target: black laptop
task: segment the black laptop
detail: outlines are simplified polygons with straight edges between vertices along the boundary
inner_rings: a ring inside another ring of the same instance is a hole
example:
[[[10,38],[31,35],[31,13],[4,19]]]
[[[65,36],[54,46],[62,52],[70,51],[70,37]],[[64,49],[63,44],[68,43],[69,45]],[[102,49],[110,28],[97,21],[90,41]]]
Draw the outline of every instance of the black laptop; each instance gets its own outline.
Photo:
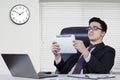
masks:
[[[44,78],[53,77],[57,77],[57,74],[47,74],[40,72],[39,74],[37,73],[36,72],[30,59],[28,55],[26,54],[1,54],[8,68],[13,76],[18,77],[33,78]]]

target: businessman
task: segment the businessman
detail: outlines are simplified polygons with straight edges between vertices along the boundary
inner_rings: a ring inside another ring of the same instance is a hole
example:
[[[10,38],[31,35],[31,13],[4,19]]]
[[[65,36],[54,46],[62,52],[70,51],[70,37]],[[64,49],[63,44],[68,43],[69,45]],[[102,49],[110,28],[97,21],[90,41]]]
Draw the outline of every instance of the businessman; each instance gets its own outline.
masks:
[[[60,74],[82,74],[80,73],[86,74],[90,73],[99,74],[105,74],[110,73],[110,71],[112,68],[114,64],[115,53],[115,49],[109,46],[105,45],[103,41],[103,37],[104,37],[107,31],[107,25],[104,21],[97,17],[94,17],[89,20],[89,26],[87,30],[88,30],[88,36],[90,41],[90,45],[87,47],[86,48],[82,40],[74,40],[73,43],[74,43],[73,45],[78,52],[76,53],[78,54],[71,55],[69,59],[68,60],[64,62],[61,56],[58,52],[60,51],[60,48],[58,44],[56,43],[58,42],[54,42],[52,43],[52,47],[51,49],[55,57],[54,65],[55,65]]]

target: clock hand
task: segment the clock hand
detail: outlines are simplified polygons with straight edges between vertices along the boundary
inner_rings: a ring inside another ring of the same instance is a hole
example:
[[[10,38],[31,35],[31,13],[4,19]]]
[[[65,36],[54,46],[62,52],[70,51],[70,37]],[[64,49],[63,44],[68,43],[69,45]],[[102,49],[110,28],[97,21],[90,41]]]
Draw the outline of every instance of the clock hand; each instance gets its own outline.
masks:
[[[20,15],[24,13],[23,11],[22,13],[18,14]]]
[[[15,12],[20,15],[21,14],[16,11],[13,11]]]
[[[20,15],[17,16],[19,16],[25,12],[22,12],[18,14]]]

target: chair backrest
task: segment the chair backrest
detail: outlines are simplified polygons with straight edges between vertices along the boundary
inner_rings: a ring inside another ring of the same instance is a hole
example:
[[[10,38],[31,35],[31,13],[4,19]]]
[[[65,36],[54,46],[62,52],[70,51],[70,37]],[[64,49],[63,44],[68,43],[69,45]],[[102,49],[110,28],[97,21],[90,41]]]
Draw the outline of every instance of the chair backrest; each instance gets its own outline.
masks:
[[[84,43],[86,47],[88,46],[90,42],[88,36],[87,32],[88,34],[88,32],[86,28],[88,27],[66,27],[68,28],[63,28],[60,34],[62,35],[69,34],[74,34],[76,39],[79,40],[83,40]]]
[[[63,28],[61,31],[60,35],[73,34],[75,35],[75,39],[80,40],[82,40],[87,48],[88,45],[89,47],[90,42],[88,36],[88,34],[87,27],[66,27],[68,28]],[[61,54],[62,57],[64,61],[65,61],[73,54]]]
[[[88,34],[87,27],[83,27],[81,26],[79,27],[67,27],[62,29],[60,35],[74,34],[75,35],[75,39],[80,40],[82,40],[87,48],[88,45],[89,47],[90,42],[88,36]],[[61,54],[62,59],[65,61],[72,55],[74,54]],[[55,73],[58,74],[59,74],[59,72],[57,69]]]

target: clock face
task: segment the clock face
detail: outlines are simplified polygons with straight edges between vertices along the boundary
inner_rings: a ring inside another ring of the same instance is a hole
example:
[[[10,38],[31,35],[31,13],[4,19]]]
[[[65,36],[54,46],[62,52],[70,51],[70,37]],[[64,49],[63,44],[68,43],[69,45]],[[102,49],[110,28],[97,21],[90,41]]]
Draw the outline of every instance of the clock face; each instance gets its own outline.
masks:
[[[30,14],[29,10],[25,5],[19,4],[17,5],[16,5],[11,9],[10,13],[10,17],[13,23],[14,22],[16,24],[20,25],[24,24],[29,20]]]

